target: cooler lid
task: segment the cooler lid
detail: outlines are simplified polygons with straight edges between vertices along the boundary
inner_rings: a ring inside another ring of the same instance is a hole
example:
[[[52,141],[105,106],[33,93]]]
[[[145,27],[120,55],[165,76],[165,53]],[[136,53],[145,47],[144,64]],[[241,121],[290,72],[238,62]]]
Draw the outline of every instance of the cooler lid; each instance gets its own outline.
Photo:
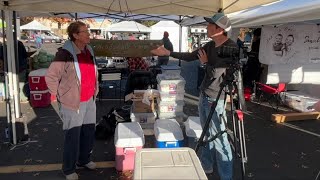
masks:
[[[44,68],[36,70],[30,72],[29,75],[30,76],[45,76],[47,71],[47,68]]]
[[[119,123],[116,128],[115,133],[114,141],[116,147],[134,147],[143,146],[145,142],[143,131],[139,123],[137,122],[129,122],[125,123]]]
[[[199,159],[196,154],[194,150],[190,148],[154,148],[145,148],[137,151],[135,155],[134,176],[134,180],[162,179],[181,180],[207,180],[207,177],[202,167]]]
[[[185,127],[186,135],[189,137],[193,137],[200,138],[202,132],[202,128],[201,124],[200,119],[199,117],[191,116],[190,115],[185,123]]]
[[[164,70],[181,70],[181,67],[176,65],[161,65],[161,69]]]
[[[159,119],[155,122],[154,127],[154,131],[157,141],[180,141],[184,139],[182,131],[178,122],[174,119]]]

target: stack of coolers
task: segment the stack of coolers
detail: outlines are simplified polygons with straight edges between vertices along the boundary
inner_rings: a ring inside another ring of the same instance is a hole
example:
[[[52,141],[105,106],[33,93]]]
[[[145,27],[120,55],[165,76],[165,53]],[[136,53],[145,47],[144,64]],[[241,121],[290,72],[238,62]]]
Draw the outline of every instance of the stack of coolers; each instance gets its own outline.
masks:
[[[200,137],[202,132],[202,128],[201,124],[200,119],[199,117],[191,116],[189,116],[187,120],[184,124],[185,124],[185,129],[186,135],[188,139],[188,147],[195,149],[196,144]]]
[[[125,123],[119,123],[116,128],[115,133],[114,141],[116,149],[116,158],[115,156],[116,168],[119,172],[120,171],[134,170],[135,154],[137,150],[142,149],[143,146],[145,142],[143,131],[139,123],[137,122],[129,122]]]
[[[28,78],[30,90],[30,102],[32,107],[45,107],[50,105],[51,103],[51,95],[49,91],[45,81],[45,77],[47,70],[48,69],[45,68],[36,70],[30,72]]]
[[[158,117],[162,119],[165,118],[175,118],[175,117],[183,115],[184,96],[185,90],[184,90],[186,82],[185,81],[183,77],[181,77],[180,73],[181,71],[179,66],[161,66],[162,74],[158,74],[157,76],[158,90],[160,94],[160,99],[159,97],[157,101],[158,105]]]
[[[159,119],[155,122],[154,127],[154,132],[156,140],[156,147],[159,148],[170,148],[183,147],[183,141],[184,139],[182,131],[180,126],[178,122],[174,119]]]

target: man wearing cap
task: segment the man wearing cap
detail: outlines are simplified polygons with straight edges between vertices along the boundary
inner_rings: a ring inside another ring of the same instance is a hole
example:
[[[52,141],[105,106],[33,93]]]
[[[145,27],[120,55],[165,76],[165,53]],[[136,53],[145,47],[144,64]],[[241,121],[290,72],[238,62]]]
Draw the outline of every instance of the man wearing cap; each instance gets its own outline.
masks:
[[[227,33],[231,28],[231,24],[229,18],[222,13],[218,13],[213,16],[205,19],[208,23],[207,28],[207,36],[212,39],[200,49],[189,53],[184,53],[172,52],[166,49],[162,46],[150,52],[156,55],[165,55],[180,59],[187,61],[191,61],[199,59],[201,63],[205,65],[205,75],[200,88],[201,89],[198,107],[201,124],[204,126],[212,104],[216,99],[222,81],[226,73],[227,64],[233,63],[239,56],[237,44],[227,37]],[[208,174],[213,172],[214,163],[216,163],[219,175],[221,180],[230,180],[233,176],[233,160],[231,148],[226,133],[224,133],[216,139],[200,149],[201,154],[200,159],[204,170]],[[205,138],[211,137],[225,129],[225,125],[220,120],[220,115],[226,116],[225,110],[224,93],[222,93],[217,103],[217,106],[211,120],[211,122]]]
[[[162,39],[164,47],[165,48],[170,51],[173,51],[173,46],[171,42],[168,37],[169,37],[169,34],[166,30],[163,35],[163,39]],[[167,65],[169,60],[169,56],[160,56],[158,57],[158,61],[157,65],[159,66],[163,65]]]

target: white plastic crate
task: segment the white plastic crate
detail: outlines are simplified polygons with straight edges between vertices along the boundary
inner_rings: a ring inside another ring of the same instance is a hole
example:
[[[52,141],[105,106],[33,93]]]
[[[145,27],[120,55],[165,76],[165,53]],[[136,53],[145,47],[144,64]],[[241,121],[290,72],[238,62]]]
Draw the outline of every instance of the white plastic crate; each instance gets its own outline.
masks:
[[[313,106],[313,105],[319,101],[320,101],[320,99],[310,97],[305,94],[298,91],[293,91],[295,92],[286,92],[281,94],[282,99],[284,103],[285,104],[291,108],[301,112],[310,112],[314,111]]]
[[[174,92],[176,91],[170,92],[165,92],[159,91],[160,95],[161,102],[162,101],[183,101],[184,99],[184,97],[185,91],[180,91]]]
[[[195,151],[189,148],[178,148],[164,149],[150,148],[146,148],[137,151],[135,161],[134,176],[134,180],[181,180],[207,180],[207,177],[202,167],[199,159]]]
[[[181,72],[181,67],[180,67],[176,65],[162,65],[161,68],[162,74],[165,74],[172,77],[175,78],[179,77]]]
[[[162,91],[163,92],[179,92],[184,91],[185,86],[186,82],[183,78],[184,77],[179,76],[178,78],[174,79],[168,79],[168,77],[166,75],[162,74],[158,74],[157,77],[158,86],[158,90]]]
[[[158,98],[158,111],[161,113],[180,112],[183,112],[184,101],[160,101]]]
[[[130,118],[132,122],[138,122],[144,130],[145,129],[153,129],[153,126],[157,115],[156,112],[150,113],[133,113],[131,108]]]
[[[183,116],[185,114],[182,112],[167,112],[169,113],[162,112],[158,112],[158,118],[163,119],[174,118]]]

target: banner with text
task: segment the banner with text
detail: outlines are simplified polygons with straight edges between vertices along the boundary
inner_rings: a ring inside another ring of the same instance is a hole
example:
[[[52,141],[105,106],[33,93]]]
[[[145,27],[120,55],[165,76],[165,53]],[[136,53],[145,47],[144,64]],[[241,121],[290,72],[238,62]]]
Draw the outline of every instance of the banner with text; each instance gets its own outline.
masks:
[[[270,65],[271,64],[309,64],[320,63],[320,26],[316,25],[284,25],[277,27],[263,27],[262,30],[260,46],[259,57],[261,63]]]
[[[153,49],[154,49],[163,44],[161,40],[91,40],[90,44],[95,52],[95,56],[119,57],[145,57],[153,55],[149,52]]]

